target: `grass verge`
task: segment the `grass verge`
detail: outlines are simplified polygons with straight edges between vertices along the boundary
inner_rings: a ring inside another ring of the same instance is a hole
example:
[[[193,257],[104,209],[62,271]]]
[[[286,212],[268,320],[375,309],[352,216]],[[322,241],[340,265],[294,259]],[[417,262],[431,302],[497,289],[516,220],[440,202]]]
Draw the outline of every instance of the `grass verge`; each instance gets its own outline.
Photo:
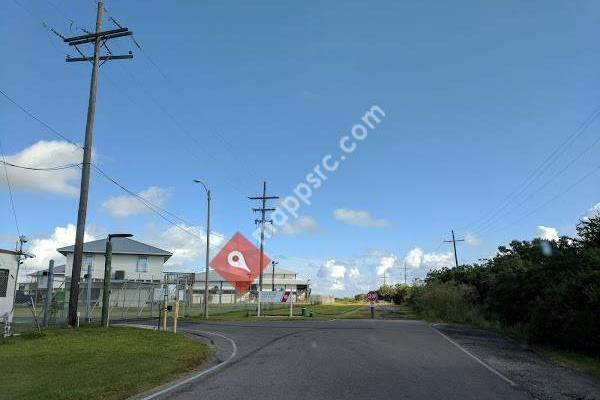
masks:
[[[306,308],[305,319],[366,319],[370,318],[370,314],[369,305],[362,303],[343,303],[341,304],[323,304],[309,305],[301,304],[293,306],[293,319],[297,319],[302,318],[302,308]],[[376,307],[376,319],[413,319],[414,315],[411,309],[404,305],[378,304]],[[256,310],[238,310],[211,316],[211,320],[233,321],[246,320],[255,320],[259,319],[256,315]],[[272,305],[267,305],[263,310],[263,316],[275,319],[289,319],[289,306]],[[192,320],[199,318],[190,318]]]
[[[207,346],[180,335],[126,327],[112,327],[108,329],[87,327],[78,329],[64,328],[47,329],[40,335],[30,333],[2,340],[0,346],[0,399],[84,399],[88,400],[113,399],[122,399],[172,380],[199,366],[210,355]]]
[[[591,356],[584,355],[579,353],[562,350],[548,347],[539,347],[535,346],[534,349],[559,363],[561,365],[585,372],[600,379],[600,358]]]

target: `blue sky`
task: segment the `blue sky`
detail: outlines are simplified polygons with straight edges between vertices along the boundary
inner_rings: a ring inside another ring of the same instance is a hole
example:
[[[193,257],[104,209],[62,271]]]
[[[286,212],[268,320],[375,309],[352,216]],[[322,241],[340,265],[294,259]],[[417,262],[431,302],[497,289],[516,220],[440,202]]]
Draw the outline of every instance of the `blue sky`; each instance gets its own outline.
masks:
[[[134,60],[108,62],[101,68],[94,139],[95,163],[121,183],[188,221],[185,227],[201,236],[205,218],[205,195],[193,178],[203,178],[213,191],[213,230],[228,237],[238,231],[251,236],[255,219],[247,196],[259,194],[264,179],[273,194],[287,196],[326,154],[338,152],[338,142],[373,104],[380,106],[386,117],[311,197],[311,205],[301,207],[302,222],[268,242],[267,252],[284,265],[315,281],[318,291],[347,294],[375,286],[383,269],[391,280],[401,279],[405,257],[412,277],[421,276],[432,266],[452,263],[447,240],[453,227],[460,238],[468,234],[474,240],[459,245],[460,261],[469,262],[492,255],[497,245],[542,234],[539,225],[556,229],[559,234],[573,234],[575,221],[600,201],[599,174],[587,175],[597,167],[599,125],[592,114],[600,106],[598,68],[600,56],[594,39],[600,34],[600,4],[592,1],[416,2],[375,1],[317,2],[262,1],[258,2],[204,2],[106,2],[108,13],[133,31],[144,52],[127,39],[113,40],[112,52],[134,51]],[[0,7],[0,43],[4,55],[0,70],[0,89],[74,142],[83,143],[90,67],[82,63],[64,63],[64,52],[74,53],[41,24],[41,20],[68,37],[94,26],[94,1],[3,1]],[[53,245],[70,239],[68,225],[76,222],[77,197],[67,189],[77,187],[77,171],[27,174],[9,169],[21,232],[32,238],[31,247],[43,255],[29,267],[45,262]],[[142,240],[178,251],[172,269],[192,269],[202,265],[202,242],[133,204],[118,187],[93,174],[88,215],[90,235],[98,238],[108,232],[129,231]],[[8,161],[47,166],[76,162],[78,155],[57,137],[0,96],[1,139]],[[16,237],[4,174],[2,170],[0,246],[11,248]],[[512,193],[518,194],[488,225],[479,226]],[[116,216],[115,204],[133,212]],[[365,213],[382,223],[365,222]],[[537,169],[558,147],[559,153]],[[520,184],[535,171],[529,185]],[[105,17],[106,29],[115,26]]]

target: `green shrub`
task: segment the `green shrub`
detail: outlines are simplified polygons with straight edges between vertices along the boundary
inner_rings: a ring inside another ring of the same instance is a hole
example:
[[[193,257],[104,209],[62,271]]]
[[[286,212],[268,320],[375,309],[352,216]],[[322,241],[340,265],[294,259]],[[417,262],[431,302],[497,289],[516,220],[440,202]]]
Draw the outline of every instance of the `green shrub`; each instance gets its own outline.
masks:
[[[465,323],[502,330],[518,336],[524,335],[533,342],[600,356],[600,214],[592,218],[580,221],[577,227],[578,234],[577,238],[564,237],[557,241],[548,241],[537,239],[530,241],[513,241],[507,246],[500,246],[495,257],[480,264],[464,265],[454,268],[443,268],[430,272],[422,285],[411,288],[407,293],[408,303],[425,319]],[[389,293],[387,286],[382,293]]]

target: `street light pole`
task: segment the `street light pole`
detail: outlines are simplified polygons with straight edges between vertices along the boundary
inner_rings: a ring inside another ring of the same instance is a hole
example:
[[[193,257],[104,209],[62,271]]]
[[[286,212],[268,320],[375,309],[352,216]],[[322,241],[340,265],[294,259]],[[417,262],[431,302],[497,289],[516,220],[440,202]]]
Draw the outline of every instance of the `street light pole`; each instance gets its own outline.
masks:
[[[108,315],[110,304],[110,293],[111,273],[112,251],[112,238],[118,237],[123,238],[134,236],[131,234],[109,234],[107,238],[105,250],[105,266],[104,275],[103,290],[102,305],[101,326],[108,327],[109,323]]]
[[[194,182],[201,184],[205,190],[207,195],[207,213],[206,236],[206,247],[205,270],[205,276],[204,299],[204,318],[208,320],[208,288],[209,274],[210,252],[210,226],[211,204],[211,191],[207,187],[201,180],[195,179]]]
[[[275,286],[274,282],[275,278],[274,279],[275,273],[275,265],[276,265],[280,262],[272,261],[272,291],[275,291]]]

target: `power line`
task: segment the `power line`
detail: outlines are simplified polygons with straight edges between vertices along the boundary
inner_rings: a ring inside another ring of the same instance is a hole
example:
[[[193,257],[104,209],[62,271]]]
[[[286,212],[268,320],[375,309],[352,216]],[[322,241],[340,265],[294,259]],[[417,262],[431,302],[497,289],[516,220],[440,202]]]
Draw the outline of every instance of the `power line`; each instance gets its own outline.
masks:
[[[166,221],[193,236],[202,239],[198,236],[180,226],[160,213],[163,212],[187,225],[191,226],[195,225],[171,212],[154,204],[135,193],[120,183],[114,178],[102,170],[96,165],[92,163],[92,167],[101,175],[130,195],[142,203],[143,205]],[[81,149],[82,147],[71,140],[57,130],[42,120],[10,97],[3,91],[0,88],[0,94],[4,95],[9,101],[29,117],[48,129],[48,130],[56,135]],[[212,232],[211,235],[212,235],[226,239],[226,237],[217,233]],[[3,160],[2,164],[7,165],[11,164]],[[73,166],[80,166],[77,164],[73,164]],[[60,167],[67,167],[66,166],[58,166]]]
[[[204,147],[190,130],[163,105],[155,97],[128,69],[119,64],[119,66],[145,93],[160,111],[170,119],[188,139],[195,143],[199,148],[203,149]],[[176,92],[181,93],[181,91],[168,77],[144,49],[138,40],[134,38],[132,33],[130,36],[134,44],[165,80],[172,88]],[[108,81],[116,88],[123,91],[126,96],[131,103],[139,107],[140,106],[120,85],[113,81],[111,77],[107,75]],[[71,61],[87,61],[92,62],[91,58],[86,56],[77,45],[73,45],[74,49],[78,52],[81,57],[77,58],[70,57]],[[110,21],[120,29],[124,29],[122,24],[117,21],[115,17],[110,14],[106,7],[102,4],[102,10],[107,14]],[[72,24],[76,22],[74,19],[68,16],[55,5],[48,0],[46,1],[66,20]],[[233,152],[233,145],[221,135],[217,131],[212,133],[221,141],[224,146]],[[228,182],[237,192],[244,193],[238,186],[241,181],[236,183],[231,180],[228,176],[223,179]],[[193,157],[202,162],[206,161],[204,158],[200,157],[188,146],[184,146],[185,150]],[[217,163],[221,160],[210,151],[203,152]],[[240,169],[251,175],[254,173],[249,165],[243,165]],[[89,31],[76,24],[76,28],[90,34]],[[36,17],[33,13],[29,12],[32,17],[42,20],[41,17]],[[110,50],[105,42],[103,45],[110,54]],[[95,0],[90,0],[96,5],[99,3]]]
[[[14,164],[9,162],[6,162],[4,159],[0,161],[5,167],[8,166],[15,168],[27,170],[38,171],[54,171],[67,169],[75,167],[79,167],[82,165],[77,163],[60,165],[51,167],[32,167]]]
[[[475,225],[475,230],[478,231],[489,225],[494,223],[504,214],[501,214],[513,201],[518,199],[534,182],[546,173],[549,169],[573,144],[577,140],[586,132],[589,127],[600,115],[600,107],[594,110],[575,131],[555,148],[553,152],[546,157],[515,189],[507,195],[501,203],[499,208],[489,213],[487,217],[482,217],[478,223],[474,222],[466,226],[468,227]]]
[[[561,191],[551,198],[537,207],[532,210],[511,223],[504,226],[489,233],[494,233],[502,231],[520,222],[526,218],[532,215],[569,192],[574,188],[592,176],[600,170],[600,165],[595,168],[583,176],[571,185],[566,189]]]
[[[83,149],[81,146],[65,136],[47,124],[18,103],[1,89],[0,90],[0,94],[1,94],[14,105],[22,111],[31,118],[39,123],[53,133],[64,140],[73,145],[79,147],[77,148]]]
[[[534,195],[542,190],[548,186],[548,185],[565,172],[576,162],[584,155],[590,151],[600,140],[600,135],[592,144],[586,147],[572,159],[560,170],[553,175],[541,185],[520,202],[517,206],[524,204],[527,200],[531,199]],[[480,233],[490,230],[494,225],[489,225],[478,232]],[[506,216],[510,214],[510,212],[502,214],[502,217]]]
[[[96,164],[92,164],[93,169],[110,182],[114,184],[128,194],[135,198],[143,205],[158,216],[173,226],[181,230],[198,239],[202,240],[202,237],[196,234],[175,222],[163,214],[166,214],[175,219],[189,226],[193,226],[196,225],[163,208],[159,207],[158,205],[154,204],[138,194],[132,191],[102,170]],[[211,236],[216,236],[226,240],[225,236],[211,231]]]
[[[48,38],[52,46],[59,52],[63,54],[68,54],[61,51],[54,42],[49,34],[51,33],[57,36],[62,39],[65,37],[55,29],[50,26],[44,19],[25,6],[17,0],[12,1],[21,8],[32,18],[39,21],[48,34]]]
[[[186,95],[180,87],[174,83],[144,48],[138,39],[133,34],[130,37],[134,45],[139,49],[142,54],[158,73],[178,96]],[[233,151],[235,146],[223,135],[221,133],[213,131],[212,135],[216,137],[228,150]],[[247,165],[243,165],[243,169],[248,173],[251,178],[255,178],[257,175],[251,166],[246,164]],[[190,139],[200,145],[192,134],[188,132],[186,128],[182,124],[177,121],[173,121],[177,124],[184,130]],[[109,17],[109,18],[116,26],[121,27],[122,25],[110,13],[105,7],[104,9]],[[157,104],[165,113],[167,108],[159,104]],[[137,83],[142,89],[148,93],[148,90],[143,87],[138,81]],[[208,153],[210,157],[214,158],[212,154]],[[96,4],[97,0],[91,0]],[[170,119],[174,118],[171,114]],[[121,66],[121,68],[125,70],[125,68]],[[129,71],[126,72],[131,75]],[[157,101],[153,99],[156,104]],[[135,77],[131,77],[135,80]]]
[[[13,197],[12,188],[6,164],[5,156],[1,140],[0,141],[0,155],[2,156],[2,160],[4,165],[4,169],[7,185],[12,212],[18,236],[21,236],[20,231],[16,210]]]

